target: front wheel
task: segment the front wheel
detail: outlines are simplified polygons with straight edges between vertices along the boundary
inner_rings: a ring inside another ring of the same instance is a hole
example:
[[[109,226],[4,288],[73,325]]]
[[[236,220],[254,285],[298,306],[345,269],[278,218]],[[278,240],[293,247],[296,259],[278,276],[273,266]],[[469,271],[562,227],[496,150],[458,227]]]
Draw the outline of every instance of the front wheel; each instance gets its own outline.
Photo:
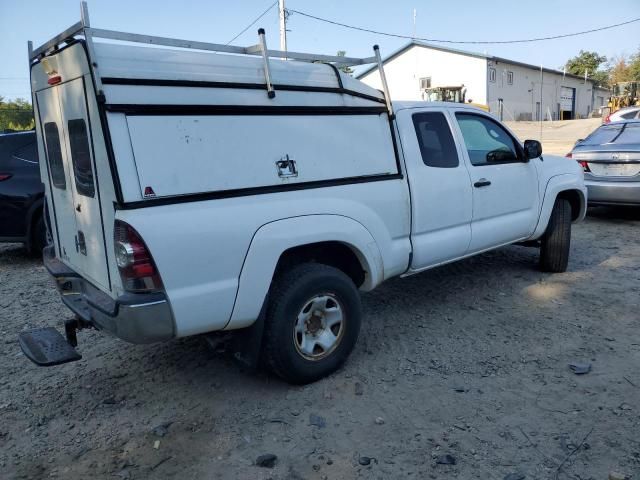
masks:
[[[570,249],[571,231],[571,207],[569,201],[558,197],[555,202],[546,231],[541,239],[540,260],[540,267],[542,271],[558,273],[566,271],[568,263]]]
[[[361,305],[359,293],[352,280],[340,270],[323,264],[307,263],[296,266],[278,276],[270,292],[265,321],[264,357],[272,371],[290,383],[301,384],[312,382],[332,373],[342,365],[353,349],[358,337],[361,321]]]

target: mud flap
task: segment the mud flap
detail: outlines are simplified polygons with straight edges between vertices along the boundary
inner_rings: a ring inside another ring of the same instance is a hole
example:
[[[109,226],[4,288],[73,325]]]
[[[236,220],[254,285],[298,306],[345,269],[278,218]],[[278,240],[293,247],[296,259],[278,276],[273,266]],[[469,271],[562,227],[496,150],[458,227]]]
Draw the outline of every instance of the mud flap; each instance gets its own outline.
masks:
[[[261,362],[262,344],[266,312],[266,308],[268,301],[268,294],[264,302],[257,320],[249,327],[235,332],[230,345],[235,359],[243,365],[251,369],[258,369]]]

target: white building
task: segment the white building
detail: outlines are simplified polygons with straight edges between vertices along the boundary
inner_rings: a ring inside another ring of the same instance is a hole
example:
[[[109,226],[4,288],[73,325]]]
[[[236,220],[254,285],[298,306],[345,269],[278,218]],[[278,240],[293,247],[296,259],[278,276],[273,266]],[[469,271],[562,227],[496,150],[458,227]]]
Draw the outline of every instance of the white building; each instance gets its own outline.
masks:
[[[452,49],[416,41],[412,41],[383,60],[392,100],[424,100],[424,89],[429,87],[465,85],[466,89],[466,101],[487,105],[492,113],[500,117],[501,107],[503,120],[521,120],[560,119],[585,118],[593,111],[607,104],[609,91],[595,86],[593,81],[559,71],[493,56]],[[376,88],[382,88],[376,65],[357,75],[358,79]]]

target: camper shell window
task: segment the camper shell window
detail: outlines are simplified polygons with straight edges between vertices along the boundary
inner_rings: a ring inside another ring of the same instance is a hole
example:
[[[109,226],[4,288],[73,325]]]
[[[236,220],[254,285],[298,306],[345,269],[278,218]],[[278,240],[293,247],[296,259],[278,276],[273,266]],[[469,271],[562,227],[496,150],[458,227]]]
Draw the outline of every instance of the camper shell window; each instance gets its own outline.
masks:
[[[94,197],[95,193],[95,189],[92,169],[91,164],[91,157],[86,125],[84,119],[75,119],[68,122],[69,139],[77,194],[89,197]]]
[[[45,137],[47,158],[51,175],[52,182],[54,186],[60,189],[66,189],[66,180],[62,157],[59,134],[58,128],[56,122],[49,122],[44,125],[44,131]]]

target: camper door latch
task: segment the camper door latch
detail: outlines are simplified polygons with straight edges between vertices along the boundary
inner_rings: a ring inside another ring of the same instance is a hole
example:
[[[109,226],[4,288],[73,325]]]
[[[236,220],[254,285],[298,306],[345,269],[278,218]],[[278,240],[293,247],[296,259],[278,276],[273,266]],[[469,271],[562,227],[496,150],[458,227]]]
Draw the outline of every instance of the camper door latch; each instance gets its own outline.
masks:
[[[275,163],[278,171],[278,176],[282,178],[289,177],[297,177],[298,173],[295,160],[289,158],[289,155],[287,154]]]
[[[76,251],[86,256],[87,254],[85,237],[83,232],[82,231],[78,231],[78,233],[75,237],[75,241]]]

